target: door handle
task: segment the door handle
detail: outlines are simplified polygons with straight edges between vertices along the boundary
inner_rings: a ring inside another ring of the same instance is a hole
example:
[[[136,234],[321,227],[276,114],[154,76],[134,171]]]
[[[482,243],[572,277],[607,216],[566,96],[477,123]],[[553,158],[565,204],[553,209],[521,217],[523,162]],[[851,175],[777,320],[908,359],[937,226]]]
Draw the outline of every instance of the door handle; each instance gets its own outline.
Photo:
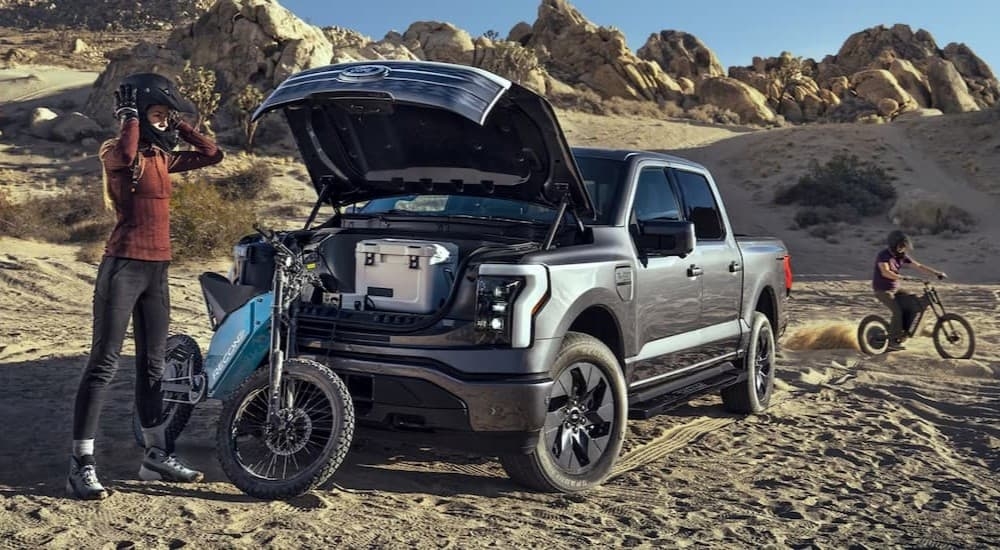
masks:
[[[733,273],[739,272],[743,270],[743,267],[739,262],[733,261],[729,264],[729,270],[732,274]]]
[[[701,267],[694,264],[691,264],[688,269],[688,277],[696,277],[702,275],[703,271]]]

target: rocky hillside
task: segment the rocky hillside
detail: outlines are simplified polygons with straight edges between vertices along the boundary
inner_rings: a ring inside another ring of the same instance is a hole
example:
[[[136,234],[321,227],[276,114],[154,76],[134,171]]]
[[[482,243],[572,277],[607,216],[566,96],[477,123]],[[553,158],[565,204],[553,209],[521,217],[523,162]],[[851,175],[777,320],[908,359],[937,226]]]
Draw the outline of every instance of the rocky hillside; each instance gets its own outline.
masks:
[[[750,66],[723,68],[709,46],[690,33],[666,29],[650,35],[643,46],[633,53],[621,31],[593,23],[566,0],[541,0],[534,23],[518,22],[505,37],[493,32],[477,37],[447,22],[417,21],[401,33],[392,32],[376,40],[342,27],[319,28],[304,22],[274,0],[216,0],[206,11],[207,0],[132,3],[104,0],[105,10],[80,9],[83,0],[0,1],[0,25],[31,19],[101,27],[112,19],[101,11],[137,18],[134,23],[175,27],[167,39],[142,42],[107,53],[109,62],[88,101],[87,113],[108,125],[111,92],[122,76],[134,71],[151,69],[177,76],[186,63],[213,70],[224,102],[217,115],[216,128],[232,127],[237,116],[234,99],[248,83],[266,92],[292,73],[309,67],[348,60],[421,59],[476,65],[498,73],[538,91],[562,105],[642,104],[665,115],[686,116],[712,121],[764,125],[821,121],[886,121],[902,116],[968,112],[990,107],[1000,101],[1000,85],[989,67],[962,43],[939,47],[929,32],[900,25],[867,29],[850,36],[838,52],[818,62],[785,52],[777,57],[755,58]],[[72,19],[88,12],[95,18],[92,22]],[[198,20],[184,21],[198,13]]]
[[[171,28],[178,24],[194,20],[209,8],[215,0],[0,0],[0,26],[29,29],[76,28],[95,30],[143,30]]]

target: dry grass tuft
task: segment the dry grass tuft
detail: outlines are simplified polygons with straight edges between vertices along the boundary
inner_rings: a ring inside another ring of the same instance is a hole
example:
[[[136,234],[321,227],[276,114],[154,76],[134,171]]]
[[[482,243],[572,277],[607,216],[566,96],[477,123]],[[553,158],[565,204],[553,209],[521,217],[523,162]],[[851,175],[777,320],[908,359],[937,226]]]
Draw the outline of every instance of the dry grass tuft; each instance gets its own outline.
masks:
[[[207,258],[229,253],[232,247],[243,236],[253,231],[252,227],[257,219],[256,210],[250,201],[241,199],[235,200],[225,198],[214,185],[208,185],[196,180],[183,180],[175,184],[171,201],[171,231],[173,255],[176,260]]]
[[[900,199],[890,212],[890,217],[895,224],[909,231],[924,234],[957,233],[968,233],[975,225],[975,220],[970,213],[956,206],[937,199],[922,197]]]

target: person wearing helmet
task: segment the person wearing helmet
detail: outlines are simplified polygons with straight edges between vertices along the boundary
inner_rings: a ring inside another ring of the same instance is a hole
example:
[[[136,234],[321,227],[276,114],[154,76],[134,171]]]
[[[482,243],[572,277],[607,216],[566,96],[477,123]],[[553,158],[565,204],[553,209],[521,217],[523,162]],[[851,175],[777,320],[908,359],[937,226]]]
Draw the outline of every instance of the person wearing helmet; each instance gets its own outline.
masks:
[[[105,204],[116,213],[116,223],[108,239],[95,284],[92,347],[76,393],[73,426],[73,446],[67,485],[68,494],[83,499],[104,499],[108,494],[95,473],[94,442],[101,408],[109,384],[115,374],[128,322],[132,320],[136,352],[135,400],[146,446],[139,472],[140,479],[182,482],[199,482],[203,476],[177,459],[167,441],[162,416],[161,382],[169,320],[168,268],[171,258],[169,207],[172,188],[169,174],[220,163],[224,154],[214,143],[178,117],[178,112],[194,113],[195,108],[178,94],[172,81],[156,73],[138,73],[124,78],[115,94],[115,114],[120,123],[119,136],[102,144],[99,154],[103,171]],[[194,147],[192,151],[174,151],[180,139]]]
[[[889,330],[889,350],[904,350],[903,342],[905,338],[902,322],[903,314],[898,298],[909,293],[900,290],[900,282],[906,278],[900,273],[902,267],[910,265],[930,275],[941,279],[945,278],[946,274],[916,261],[908,253],[912,247],[912,243],[908,235],[901,231],[895,230],[888,235],[887,242],[887,247],[878,253],[875,262],[872,281],[872,287],[877,299],[890,310],[892,315]]]

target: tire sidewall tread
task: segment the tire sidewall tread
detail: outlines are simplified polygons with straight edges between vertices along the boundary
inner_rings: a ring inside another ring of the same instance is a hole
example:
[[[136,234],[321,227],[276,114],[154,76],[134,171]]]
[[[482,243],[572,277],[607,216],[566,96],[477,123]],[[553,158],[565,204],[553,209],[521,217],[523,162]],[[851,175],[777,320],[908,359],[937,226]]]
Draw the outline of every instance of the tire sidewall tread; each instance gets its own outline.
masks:
[[[332,384],[334,407],[340,407],[341,418],[336,437],[337,441],[328,457],[317,461],[309,470],[290,481],[271,481],[258,478],[248,473],[237,463],[231,446],[230,431],[237,411],[248,394],[255,390],[269,385],[269,370],[264,366],[248,377],[230,397],[224,401],[216,436],[218,459],[223,470],[229,479],[246,494],[264,500],[285,499],[300,495],[321,485],[330,478],[343,462],[350,448],[355,428],[355,411],[348,389],[340,377],[322,363],[302,358],[291,358],[284,361],[283,376],[293,373],[300,374],[311,371],[313,376]]]
[[[619,361],[608,347],[595,337],[581,333],[570,332],[564,337],[562,345],[551,370],[552,379],[557,380],[562,373],[573,364],[583,361],[589,362],[600,368],[609,382],[616,406],[613,432],[608,446],[595,467],[582,474],[572,475],[562,472],[549,455],[543,434],[539,435],[539,440],[534,450],[527,454],[500,456],[501,462],[511,479],[521,484],[540,491],[570,493],[584,491],[601,484],[611,473],[623,445],[626,429],[628,408],[625,379]]]

